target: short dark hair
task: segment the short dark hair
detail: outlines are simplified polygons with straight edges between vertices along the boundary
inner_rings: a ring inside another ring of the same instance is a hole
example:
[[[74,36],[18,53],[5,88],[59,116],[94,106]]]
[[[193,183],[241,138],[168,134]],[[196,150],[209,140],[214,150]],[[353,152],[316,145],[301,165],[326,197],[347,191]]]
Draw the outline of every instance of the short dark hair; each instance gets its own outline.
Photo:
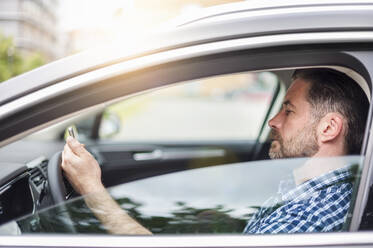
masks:
[[[322,68],[315,68],[311,69],[299,69],[294,71],[292,78],[294,80],[299,78],[311,84],[308,91],[307,100],[311,104],[313,117],[319,120],[328,113],[333,112],[338,112],[345,118],[347,126],[345,133],[345,149],[347,154],[360,154],[368,112],[369,106],[368,98],[358,83],[344,73],[332,69]]]

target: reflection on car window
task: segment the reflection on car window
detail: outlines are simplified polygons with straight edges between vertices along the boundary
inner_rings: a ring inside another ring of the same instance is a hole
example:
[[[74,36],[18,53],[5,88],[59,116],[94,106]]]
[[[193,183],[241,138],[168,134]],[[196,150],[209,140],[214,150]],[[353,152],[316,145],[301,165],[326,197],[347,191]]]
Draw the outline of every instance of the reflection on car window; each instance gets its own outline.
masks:
[[[118,103],[108,108],[104,114],[104,119],[100,131],[100,137],[104,139],[131,141],[155,140],[162,141],[209,140],[225,139],[234,140],[256,139],[258,135],[276,88],[279,82],[276,76],[268,71],[261,73],[245,73],[219,76],[198,80],[159,90]]]
[[[335,158],[327,158],[315,160],[309,159],[285,159],[273,161],[261,161],[240,163],[203,168],[169,174],[124,184],[110,188],[109,191],[123,209],[135,219],[155,234],[244,233],[250,233],[250,229],[259,226],[254,223],[259,221],[268,226],[268,233],[276,233],[275,228],[279,228],[284,222],[296,223],[292,220],[303,222],[300,212],[327,211],[325,219],[314,216],[308,215],[315,227],[313,232],[326,231],[317,228],[329,221],[328,217],[341,219],[333,231],[342,230],[346,223],[350,205],[339,201],[353,201],[355,195],[349,192],[342,189],[340,185],[355,184],[359,183],[360,167],[362,156],[347,156]],[[106,233],[106,228],[96,218],[85,204],[83,197],[61,205],[23,218],[18,221],[22,233],[48,232]],[[321,176],[297,185],[299,178],[306,180],[309,174],[301,174],[306,171],[309,161],[318,163],[334,169],[330,171],[326,170]],[[326,193],[337,189],[344,197],[338,200],[338,194],[331,195]],[[312,205],[319,197],[323,198],[323,204]],[[321,208],[315,211],[312,207]],[[270,225],[275,222],[279,225]]]

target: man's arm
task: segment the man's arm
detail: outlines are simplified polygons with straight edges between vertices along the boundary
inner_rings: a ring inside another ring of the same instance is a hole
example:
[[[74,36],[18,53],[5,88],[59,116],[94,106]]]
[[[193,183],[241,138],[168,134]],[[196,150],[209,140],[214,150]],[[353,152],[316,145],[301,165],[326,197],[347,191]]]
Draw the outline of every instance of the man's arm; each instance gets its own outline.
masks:
[[[76,140],[70,137],[68,137],[62,156],[62,162],[61,166],[64,171],[67,178],[77,192],[85,196],[84,198],[86,203],[96,216],[108,230],[110,233],[117,234],[129,234],[133,235],[144,234],[151,234],[151,232],[135,221],[117,204],[106,190],[101,181],[101,170],[98,163],[90,153]]]

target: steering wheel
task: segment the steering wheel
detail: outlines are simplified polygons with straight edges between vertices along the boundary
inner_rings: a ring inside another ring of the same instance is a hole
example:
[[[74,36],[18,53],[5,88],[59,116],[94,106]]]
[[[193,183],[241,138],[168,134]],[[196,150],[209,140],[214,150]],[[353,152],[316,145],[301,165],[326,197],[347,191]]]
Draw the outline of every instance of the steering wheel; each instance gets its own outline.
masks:
[[[45,225],[51,228],[58,228],[55,230],[62,230],[65,232],[73,233],[77,233],[77,228],[76,230],[75,224],[66,224],[66,219],[73,220],[70,214],[67,206],[63,203],[68,199],[70,194],[69,191],[73,191],[71,186],[68,182],[63,176],[61,167],[62,157],[62,152],[58,152],[52,156],[52,157],[49,161],[47,169],[48,182],[49,188],[50,196],[53,202],[56,206],[46,212],[46,214],[51,214],[50,218],[55,219],[60,219],[61,221],[52,225],[48,221]],[[67,223],[74,223],[73,221]]]
[[[49,161],[48,168],[47,170],[49,187],[52,199],[56,205],[62,203],[68,199],[68,197],[72,192],[73,191],[71,186],[63,176],[62,174],[62,170],[60,166],[62,161],[62,152],[57,152],[59,153],[54,154],[50,160]]]

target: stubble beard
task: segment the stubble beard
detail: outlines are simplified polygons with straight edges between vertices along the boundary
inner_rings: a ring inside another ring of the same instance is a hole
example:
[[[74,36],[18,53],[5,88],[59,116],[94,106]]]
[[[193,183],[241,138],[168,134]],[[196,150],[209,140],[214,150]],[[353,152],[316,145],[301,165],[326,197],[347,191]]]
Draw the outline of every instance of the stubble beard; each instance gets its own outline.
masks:
[[[318,152],[319,148],[317,142],[316,133],[316,129],[315,125],[310,125],[300,130],[294,135],[288,139],[284,140],[276,130],[272,129],[270,135],[271,139],[273,140],[269,151],[269,155],[271,159],[289,158],[296,157],[310,157],[314,155]]]

